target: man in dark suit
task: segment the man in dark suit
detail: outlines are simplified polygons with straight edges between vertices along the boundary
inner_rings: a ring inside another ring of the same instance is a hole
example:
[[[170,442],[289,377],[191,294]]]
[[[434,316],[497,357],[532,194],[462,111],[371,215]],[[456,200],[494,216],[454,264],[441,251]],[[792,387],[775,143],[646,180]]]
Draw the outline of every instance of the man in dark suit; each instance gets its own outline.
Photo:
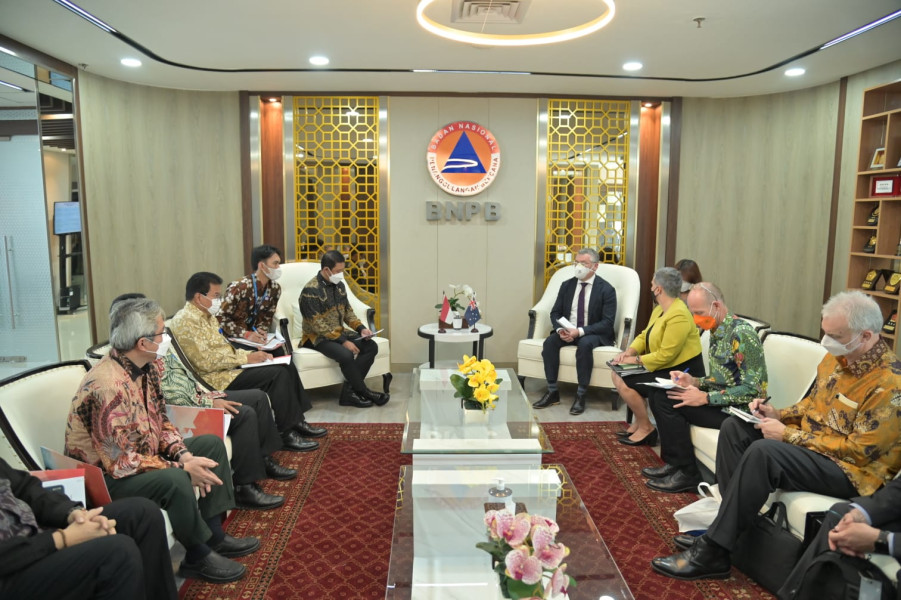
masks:
[[[578,381],[578,390],[569,414],[581,415],[585,408],[585,397],[593,366],[593,349],[602,345],[613,345],[617,303],[615,290],[611,285],[596,275],[599,257],[595,250],[585,248],[576,253],[575,278],[562,283],[551,314],[551,322],[555,329],[545,341],[542,353],[548,389],[544,396],[532,406],[538,410],[560,403],[557,382],[560,349],[565,346],[576,345],[576,366]],[[561,318],[566,319],[573,328],[560,323]]]
[[[901,539],[895,539],[895,533],[901,531],[901,480],[894,479],[870,496],[854,498],[850,503],[844,502],[834,504],[826,515],[820,531],[801,557],[777,595],[780,600],[789,600],[795,597],[806,572],[815,558],[830,549],[850,555],[859,556],[873,552],[890,555],[901,560]]]

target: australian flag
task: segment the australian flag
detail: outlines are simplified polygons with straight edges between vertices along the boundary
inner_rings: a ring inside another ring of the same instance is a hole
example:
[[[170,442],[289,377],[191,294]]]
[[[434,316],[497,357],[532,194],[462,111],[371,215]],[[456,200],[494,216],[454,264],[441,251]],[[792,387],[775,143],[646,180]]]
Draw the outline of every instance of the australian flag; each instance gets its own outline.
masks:
[[[469,325],[474,327],[477,322],[482,318],[479,311],[478,306],[474,298],[470,302],[465,312],[464,317]]]

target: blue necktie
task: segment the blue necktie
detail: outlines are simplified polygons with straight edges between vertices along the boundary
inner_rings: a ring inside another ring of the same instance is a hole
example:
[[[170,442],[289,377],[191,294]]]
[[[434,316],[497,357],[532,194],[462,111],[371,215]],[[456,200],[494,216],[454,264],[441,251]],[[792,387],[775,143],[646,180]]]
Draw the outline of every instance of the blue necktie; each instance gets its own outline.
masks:
[[[580,289],[577,305],[577,327],[581,329],[584,325],[585,291],[587,284],[586,282],[581,282],[581,291]]]

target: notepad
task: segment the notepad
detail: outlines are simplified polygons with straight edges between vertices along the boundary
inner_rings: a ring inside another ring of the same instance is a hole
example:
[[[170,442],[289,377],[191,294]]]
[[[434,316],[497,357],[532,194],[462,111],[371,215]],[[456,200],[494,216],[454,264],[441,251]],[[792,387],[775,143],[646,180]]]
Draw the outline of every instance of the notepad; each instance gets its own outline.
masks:
[[[242,364],[240,368],[244,369],[276,365],[286,365],[290,364],[292,357],[285,355],[287,356],[276,357],[266,361],[257,363],[248,363]]]
[[[756,424],[762,422],[761,419],[749,413],[737,408],[733,406],[730,406],[724,411],[743,420],[747,422]]]
[[[274,350],[282,346],[284,342],[280,337],[275,334],[271,333],[268,335],[266,343],[262,344],[238,337],[233,337],[227,338],[232,342],[245,346],[255,348],[266,351]]]

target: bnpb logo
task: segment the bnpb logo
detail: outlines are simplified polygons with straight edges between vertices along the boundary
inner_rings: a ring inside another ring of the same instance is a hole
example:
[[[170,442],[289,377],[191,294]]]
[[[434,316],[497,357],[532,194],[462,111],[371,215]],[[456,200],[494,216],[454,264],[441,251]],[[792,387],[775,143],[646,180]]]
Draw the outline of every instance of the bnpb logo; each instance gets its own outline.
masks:
[[[472,196],[486,189],[496,177],[500,166],[500,150],[497,142],[492,133],[484,127],[476,123],[467,121],[458,121],[445,126],[434,134],[428,146],[427,163],[430,174],[436,184],[449,194],[460,196]]]

